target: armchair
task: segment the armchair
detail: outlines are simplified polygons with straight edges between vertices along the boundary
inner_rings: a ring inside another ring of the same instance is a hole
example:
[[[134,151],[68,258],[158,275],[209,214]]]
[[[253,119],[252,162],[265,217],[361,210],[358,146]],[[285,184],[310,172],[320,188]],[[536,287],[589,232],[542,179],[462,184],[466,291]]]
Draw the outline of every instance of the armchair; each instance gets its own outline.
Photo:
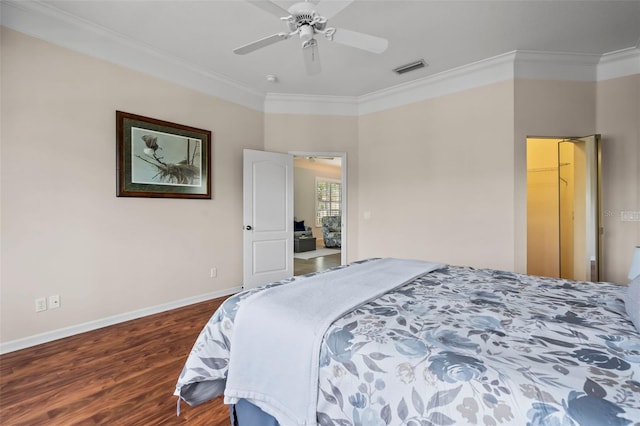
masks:
[[[341,216],[327,216],[322,218],[322,231],[324,243],[324,247],[341,247]]]

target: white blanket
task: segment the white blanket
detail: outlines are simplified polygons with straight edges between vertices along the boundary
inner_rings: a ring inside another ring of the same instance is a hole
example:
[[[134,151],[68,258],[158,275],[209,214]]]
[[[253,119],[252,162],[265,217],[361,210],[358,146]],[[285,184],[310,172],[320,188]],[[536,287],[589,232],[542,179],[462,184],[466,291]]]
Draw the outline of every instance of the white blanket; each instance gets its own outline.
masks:
[[[248,400],[275,418],[283,426],[316,426],[316,409],[318,386],[319,349],[326,330],[335,320],[356,307],[404,284],[414,278],[444,266],[436,263],[413,260],[381,259],[317,275],[298,282],[273,288],[256,294],[245,301],[236,315],[233,333],[228,375],[225,392],[225,404],[233,404],[242,398]]]

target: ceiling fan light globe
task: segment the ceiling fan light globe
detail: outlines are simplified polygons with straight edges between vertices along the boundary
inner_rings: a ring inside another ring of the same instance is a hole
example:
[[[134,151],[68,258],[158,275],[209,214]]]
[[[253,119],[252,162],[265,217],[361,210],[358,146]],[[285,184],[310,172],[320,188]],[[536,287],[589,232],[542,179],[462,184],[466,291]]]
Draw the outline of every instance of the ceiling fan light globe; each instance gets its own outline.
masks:
[[[300,38],[303,43],[303,44],[307,42],[312,39],[314,34],[314,30],[311,26],[307,25],[304,25],[300,27]]]

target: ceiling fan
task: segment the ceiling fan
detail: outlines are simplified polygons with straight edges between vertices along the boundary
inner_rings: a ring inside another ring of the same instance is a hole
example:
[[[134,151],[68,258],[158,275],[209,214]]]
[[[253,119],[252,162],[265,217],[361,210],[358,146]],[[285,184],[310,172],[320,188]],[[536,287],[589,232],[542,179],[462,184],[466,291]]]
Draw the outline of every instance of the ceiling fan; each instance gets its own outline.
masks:
[[[300,37],[305,66],[308,74],[312,75],[320,72],[320,62],[318,52],[318,43],[314,37],[318,34],[322,34],[325,38],[331,41],[375,53],[381,53],[385,51],[388,45],[388,41],[382,38],[354,31],[327,26],[328,20],[337,14],[354,0],[337,1],[333,0],[322,0],[316,5],[307,1],[293,4],[287,11],[271,1],[259,0],[245,0],[250,3],[276,16],[281,20],[286,22],[289,32],[282,32],[271,35],[234,49],[233,52],[241,55],[249,53],[280,41],[288,39],[296,35]]]

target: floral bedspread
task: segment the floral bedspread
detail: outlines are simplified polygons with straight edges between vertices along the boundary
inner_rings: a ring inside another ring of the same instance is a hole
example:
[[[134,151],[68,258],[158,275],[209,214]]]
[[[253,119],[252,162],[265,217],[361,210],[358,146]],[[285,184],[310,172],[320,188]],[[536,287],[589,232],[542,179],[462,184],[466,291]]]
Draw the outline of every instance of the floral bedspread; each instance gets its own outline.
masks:
[[[409,426],[466,424],[489,425],[640,425],[640,335],[626,314],[622,298],[624,288],[605,283],[592,283],[544,278],[493,270],[446,266],[354,310],[334,323],[327,331],[320,355],[319,398],[317,402],[318,423],[322,425]],[[218,310],[201,333],[179,379],[176,393],[193,405],[222,391],[227,370],[234,315],[243,300],[259,288],[230,297]],[[282,285],[298,278],[273,284]]]

